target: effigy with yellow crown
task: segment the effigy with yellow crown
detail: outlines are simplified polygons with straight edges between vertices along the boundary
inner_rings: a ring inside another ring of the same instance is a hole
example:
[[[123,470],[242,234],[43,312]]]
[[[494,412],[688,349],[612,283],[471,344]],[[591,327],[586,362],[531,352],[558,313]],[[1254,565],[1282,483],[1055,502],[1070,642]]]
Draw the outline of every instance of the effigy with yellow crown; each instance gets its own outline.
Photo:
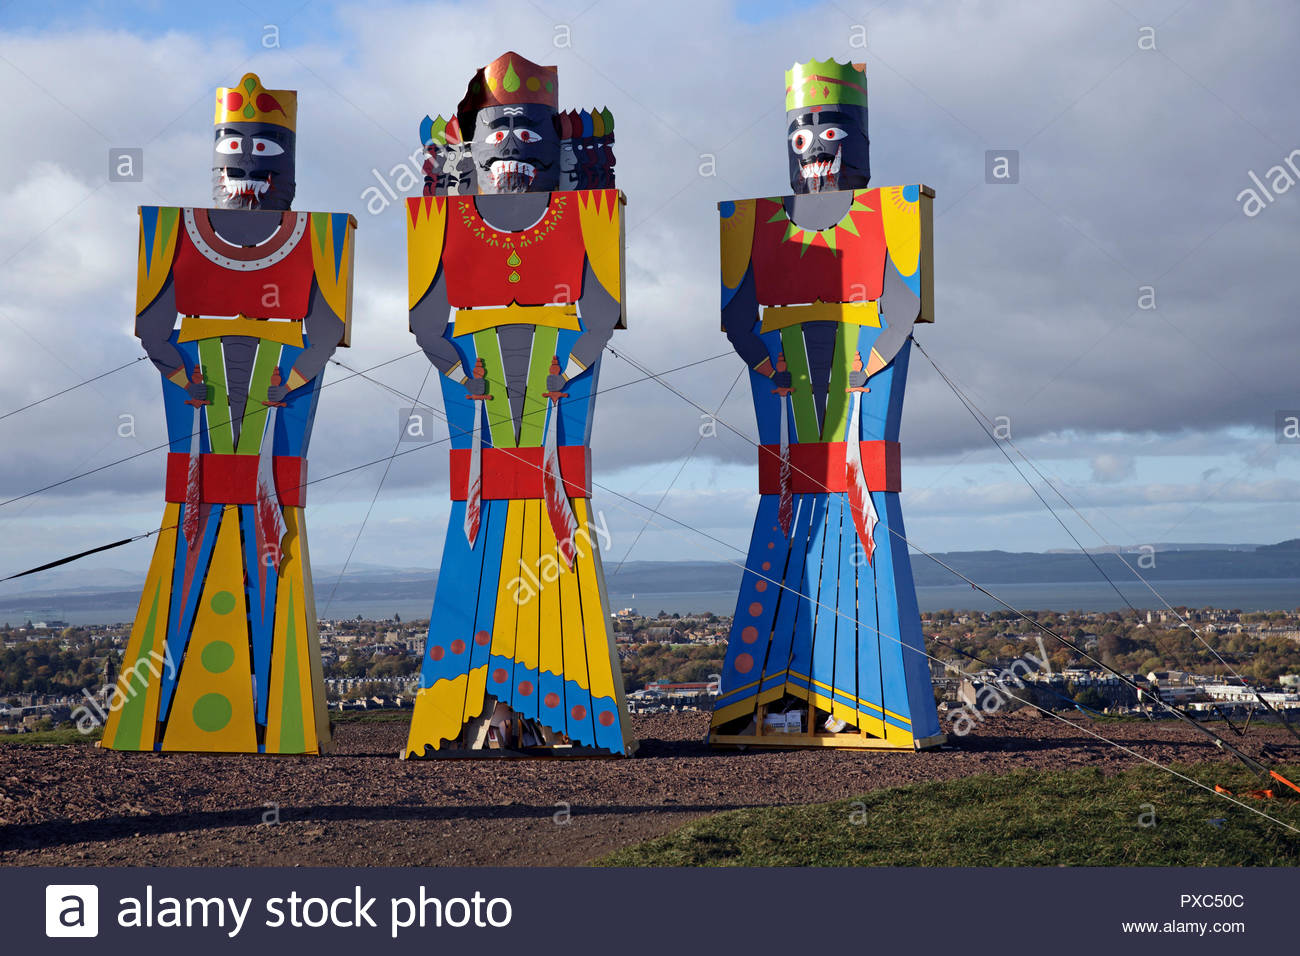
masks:
[[[760,440],[758,478],[760,500],[712,720],[710,739],[716,746],[759,745],[921,750],[942,744],[900,507],[899,428],[913,325],[932,321],[931,189],[922,185],[870,187],[865,66],[831,60],[797,64],[786,73],[787,155],[793,195],[720,202],[723,331],[748,366]]]
[[[349,344],[354,222],[350,214],[294,212],[297,92],[268,89],[250,72],[234,87],[217,89],[212,173],[213,207],[141,207],[135,332],[161,376],[169,446],[166,473],[166,507],[101,744],[115,750],[316,753],[331,749],[304,518],[307,488],[306,457],[324,366],[337,347]]]

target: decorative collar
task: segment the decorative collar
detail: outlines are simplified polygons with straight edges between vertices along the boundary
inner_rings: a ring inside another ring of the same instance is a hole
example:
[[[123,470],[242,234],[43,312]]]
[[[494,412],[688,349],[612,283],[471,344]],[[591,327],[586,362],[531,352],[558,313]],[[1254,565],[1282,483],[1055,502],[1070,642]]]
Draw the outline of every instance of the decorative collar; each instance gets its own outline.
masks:
[[[308,225],[308,213],[284,211],[276,231],[265,241],[255,246],[244,246],[228,242],[217,234],[210,221],[208,209],[187,207],[182,210],[185,229],[194,247],[209,261],[225,268],[238,271],[256,271],[268,268],[280,262],[292,252],[305,233]]]

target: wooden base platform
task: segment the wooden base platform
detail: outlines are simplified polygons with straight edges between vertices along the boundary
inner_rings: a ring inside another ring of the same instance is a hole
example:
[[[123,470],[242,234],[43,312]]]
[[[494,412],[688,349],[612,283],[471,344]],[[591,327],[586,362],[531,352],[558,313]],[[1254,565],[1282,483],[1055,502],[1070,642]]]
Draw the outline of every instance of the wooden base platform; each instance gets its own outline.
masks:
[[[471,750],[466,748],[448,749],[427,752],[423,756],[412,757],[403,752],[399,755],[401,759],[428,760],[538,759],[543,760],[592,759],[622,760],[634,755],[617,754],[594,748],[574,747],[538,747],[540,748],[517,749],[504,748]]]
[[[777,748],[811,748],[856,749],[901,752],[912,752],[935,749],[947,743],[947,736],[942,734],[916,741],[912,746],[902,746],[890,743],[886,740],[857,733],[821,733],[812,735],[806,734],[727,735],[710,734],[707,741],[712,747],[744,749],[750,747]]]
[[[458,740],[436,751],[426,744],[423,755],[411,755],[404,749],[399,756],[403,759],[620,759],[634,755],[638,744],[633,740],[626,754],[615,753],[599,747],[574,744],[568,736],[556,733],[533,719],[522,718],[504,704],[489,695],[484,712],[464,726]]]

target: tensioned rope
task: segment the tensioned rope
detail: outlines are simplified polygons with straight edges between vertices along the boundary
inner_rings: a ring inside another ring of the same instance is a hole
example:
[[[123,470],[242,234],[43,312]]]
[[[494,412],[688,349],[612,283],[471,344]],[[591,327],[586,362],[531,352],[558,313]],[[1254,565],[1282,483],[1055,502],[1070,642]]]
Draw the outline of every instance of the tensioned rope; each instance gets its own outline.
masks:
[[[43,493],[72,482],[100,472],[170,446],[174,442],[170,440],[161,444],[153,446],[142,451],[51,483],[16,496],[0,501],[0,508]],[[421,350],[417,349],[377,364],[365,371],[371,371],[420,353]],[[350,375],[337,380],[323,383],[319,388],[323,389],[336,385],[355,377]],[[215,422],[216,427],[229,424],[231,420]],[[199,432],[177,439],[192,438]],[[214,427],[211,423],[208,428]]]
[[[1043,708],[1032,702],[1008,693],[1011,697],[1052,716],[1071,726],[1118,748],[1143,761],[1165,770],[1175,776],[1211,792],[1218,793],[1213,789],[1150,758],[1105,737],[1088,728],[1079,725]],[[1262,774],[1272,776],[1289,784],[1281,775],[1273,771],[1269,771],[1257,762],[1233,748],[1212,732],[1183,715],[1175,708],[1157,698],[1158,702],[1162,704],[1172,712],[1195,725],[1214,740],[1220,747],[1228,750],[1240,759],[1250,768]],[[977,584],[949,567],[950,571],[968,582],[974,587],[1000,603],[1030,623],[1047,633],[1066,646],[1076,651],[1082,657],[1092,660],[1090,656],[1083,652],[1068,641],[1050,629],[1032,619],[985,588]],[[667,519],[694,533],[714,541],[735,551],[740,551],[740,549],[697,529],[693,529],[687,524],[640,503],[612,489],[593,481],[592,484],[635,506]],[[398,457],[451,440],[449,435],[448,439],[422,444],[408,450],[395,453],[380,459],[358,465],[303,483],[304,486],[332,479]],[[655,380],[688,403],[708,414],[708,412],[688,397],[678,391],[654,373],[646,369],[625,354],[621,356],[610,347],[611,353],[625,360],[643,372],[644,378],[623,383],[617,386],[612,386],[604,391],[611,391],[650,378]],[[801,598],[811,601],[818,606],[837,616],[848,617],[837,609],[828,607],[810,595],[805,595],[790,587],[782,582],[760,575],[783,590],[792,593]],[[1217,794],[1247,809],[1292,830],[1296,829],[1288,824],[1273,817],[1257,809],[1232,798],[1228,795],[1221,793]],[[902,644],[901,640],[896,636],[887,634],[862,622],[857,621],[857,626],[862,626],[876,633],[881,637]],[[126,539],[109,547],[115,547],[133,540],[150,537],[170,528],[165,526],[130,539]],[[737,430],[722,418],[716,417],[717,421],[752,444],[757,444]],[[943,565],[937,558],[912,543],[907,542],[910,546]],[[927,658],[938,663],[944,663],[921,649],[912,648]],[[733,561],[729,561],[732,565],[745,569],[743,564]],[[906,542],[905,536],[891,530],[891,532]],[[1095,662],[1104,669],[1112,670],[1099,662]],[[222,508],[234,507],[238,506],[227,505]],[[103,549],[94,549],[91,553]],[[31,569],[33,573],[40,569]],[[396,389],[389,389],[399,394]],[[517,457],[520,462],[524,460]],[[1123,679],[1122,675],[1116,675]],[[386,362],[380,364],[391,364]],[[1140,692],[1142,688],[1137,688]],[[66,563],[62,561],[57,563]]]
[[[1039,705],[1034,701],[1023,698],[1008,691],[1004,687],[999,690],[1013,699],[1062,721],[1068,725],[1110,745],[1114,746],[1128,754],[1165,771],[1178,778],[1225,799],[1286,828],[1299,833],[1299,829],[1229,795],[1216,790],[1211,787],[1154,760],[1102,735],[1091,729],[1075,723]],[[1203,731],[1219,748],[1227,751],[1237,758],[1249,769],[1263,777],[1276,779],[1294,788],[1294,784],[1277,772],[1265,767],[1257,761],[1232,747],[1212,732],[1183,715],[1175,708],[1163,701],[1157,701],[1168,709]],[[810,601],[816,606],[838,617],[854,621],[856,625],[873,632],[882,638],[907,647],[898,636],[885,633],[879,629],[847,615],[837,609],[824,604],[815,597],[805,594],[781,581],[759,574],[758,576],[775,585],[784,592],[792,593],[797,597]],[[739,553],[740,549],[698,529],[692,528],[687,524],[639,502],[598,482],[592,481],[594,486],[653,514],[667,519],[693,533],[706,538]],[[956,574],[981,591],[1040,628],[1067,646],[1078,651],[1077,647],[1050,629],[1032,620],[996,595],[950,568]],[[619,356],[643,372],[644,378],[613,387],[607,391],[650,378],[656,379],[663,385],[668,385],[658,379],[656,375],[634,361],[624,356]],[[408,454],[414,451],[451,440],[450,437],[424,444],[392,456]],[[526,463],[538,467],[535,463],[530,463],[510,449],[502,449],[519,463]],[[940,664],[945,663],[927,652],[923,649],[912,648],[928,659]],[[407,400],[412,398],[391,386],[383,385],[386,389]],[[726,562],[743,570],[750,570],[744,564],[724,557]],[[430,409],[445,421],[446,417],[436,409]],[[719,418],[718,421],[734,432],[733,427]],[[965,655],[971,657],[987,667],[987,663],[972,655]],[[928,555],[929,554],[910,542],[910,546]],[[689,403],[695,406],[695,403],[683,395],[681,397]],[[337,475],[332,475],[318,480],[326,480]],[[545,409],[541,409],[537,411],[545,414]],[[622,506],[615,504],[622,510],[627,511]],[[902,540],[907,541],[904,536],[898,535]],[[449,429],[454,426],[448,421]],[[613,348],[606,347],[613,354]],[[664,527],[650,520],[658,527]],[[1080,652],[1082,657],[1088,656]]]
[[[1076,645],[983,586],[974,581],[934,555],[907,539],[903,534],[890,527],[889,531],[910,547],[927,557],[1036,628],[1047,634],[1083,659],[1090,661],[1116,677],[1135,692],[1139,700],[1153,700],[1160,706],[1197,729],[1214,742],[1217,747],[1230,753],[1251,770],[1262,777],[1273,777],[1300,791],[1288,780],[1234,747],[1221,737],[1172,704],[1108,666]],[[625,353],[621,354],[611,346],[605,348],[616,357],[622,359],[642,373],[643,377],[653,379],[683,400],[705,414],[711,414],[704,408]],[[594,485],[647,510],[725,545],[725,543],[645,505],[593,481]],[[757,443],[719,416],[714,415],[714,420],[757,448]],[[785,588],[784,584],[762,575],[768,581]],[[408,400],[410,396],[390,388],[396,394]],[[435,413],[446,421],[446,416],[434,409]],[[804,477],[813,478],[800,470]]]
[[[342,567],[334,583],[329,596],[321,613],[324,617],[332,605],[339,586],[347,570],[390,472],[393,460],[402,440],[402,434],[400,430],[392,454],[388,459],[377,486]],[[433,364],[427,364],[425,373],[415,397],[415,404],[418,404],[429,377],[434,368]]]
[[[1114,547],[1107,539],[1011,439],[998,439],[989,427],[991,420],[936,362],[918,341],[913,339],[919,350],[953,392],[992,443],[996,446],[1016,472],[1026,483],[1074,542],[1130,609],[1137,614],[1138,610],[1119,588],[1102,567],[1006,451],[1004,444],[1009,444],[1034,472],[1104,544]],[[1244,687],[1250,689],[1259,703],[1280,720],[1289,732],[1300,741],[1300,735],[1281,712],[1277,711],[1262,695],[1257,687],[1252,687],[1152,584],[1116,550],[1115,555],[1192,634]]]
[[[699,448],[705,436],[703,428],[700,428],[694,444],[691,449],[682,460],[675,474],[664,489],[655,506],[656,511],[661,508],[668,495]],[[634,538],[613,573],[615,576],[619,573],[643,536],[645,529],[648,525],[648,522],[642,524]],[[743,365],[737,375],[718,404],[716,413],[720,413],[746,370]]]
[[[142,355],[114,368],[70,386],[25,405],[0,415],[0,421],[12,416],[39,406],[53,399],[85,386],[129,367],[149,357]]]
[[[911,547],[1000,604],[1034,627],[1044,632],[1085,660],[1091,661],[1135,691],[1140,701],[1149,698],[1214,741],[1219,748],[1231,753],[1253,772],[1265,777],[1274,777],[1282,780],[1300,793],[1300,788],[1229,744],[1225,739],[1161,697],[1158,693],[1154,694],[1113,668],[1094,657],[1078,646],[960,572],[934,555],[912,542],[894,528],[888,528],[889,532]],[[690,405],[707,414],[707,410],[670,384],[657,377],[624,351],[621,355],[610,347],[612,353],[643,373],[655,378],[658,383]],[[760,447],[757,442],[716,415],[715,420],[756,448]],[[814,480],[812,476],[800,471],[805,477]]]
[[[434,413],[447,422],[449,429],[453,427],[440,410],[424,404],[395,388],[366,374],[421,352],[417,349],[361,370],[356,370],[334,359],[329,360],[351,373],[343,378],[321,384],[321,389],[358,377],[373,383],[419,407]],[[54,568],[100,552],[109,550],[151,537],[176,526],[163,526],[158,528],[62,558],[0,578],[0,583]],[[29,497],[170,446],[170,441],[135,454],[0,502],[0,506]],[[428,446],[441,444],[452,439],[445,439],[427,443],[387,456],[362,463],[304,483],[300,487],[343,476],[375,465],[389,462],[393,459]],[[733,354],[727,351],[670,369],[660,374],[667,374],[700,365]],[[648,380],[644,377],[598,389],[600,394],[615,391]],[[527,415],[539,413],[535,411],[523,413]]]

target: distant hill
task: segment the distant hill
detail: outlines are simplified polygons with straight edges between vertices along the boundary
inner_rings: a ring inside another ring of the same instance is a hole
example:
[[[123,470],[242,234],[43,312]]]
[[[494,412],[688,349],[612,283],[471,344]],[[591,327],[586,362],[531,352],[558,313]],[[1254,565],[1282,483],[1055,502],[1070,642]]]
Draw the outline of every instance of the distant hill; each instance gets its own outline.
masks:
[[[1250,543],[1168,543],[1160,542],[1141,545],[1099,545],[1088,549],[1092,554],[1137,552],[1143,548],[1150,548],[1157,552],[1174,551],[1256,551],[1261,545]],[[1063,549],[1046,549],[1045,554],[1083,554],[1079,549]],[[1275,549],[1282,545],[1262,546]]]
[[[1125,561],[1150,581],[1197,580],[1295,579],[1300,600],[1300,538],[1248,549],[1177,550],[1171,544],[1154,552],[1096,553],[1091,557],[1078,552],[1030,552],[978,551],[938,553],[935,557],[982,585],[1088,583],[1102,581],[1097,565],[1118,582],[1135,580]],[[55,586],[35,587],[41,575],[23,579],[26,588],[0,590],[0,613],[18,613],[48,606],[67,611],[113,605],[132,606],[138,599],[144,576],[118,570],[97,570],[83,575],[79,587],[67,576],[54,581]],[[620,595],[658,595],[732,591],[739,587],[742,570],[738,563],[628,561],[620,568],[614,561],[605,564],[611,591]],[[338,567],[323,566],[314,572],[317,606],[323,608],[332,595],[337,603],[416,600],[432,602],[437,571],[366,566],[350,568],[340,581]],[[917,586],[953,585],[958,579],[924,555],[911,556]]]
[[[1270,552],[1300,552],[1300,538],[1295,538],[1272,545],[1261,546],[1256,550]]]

